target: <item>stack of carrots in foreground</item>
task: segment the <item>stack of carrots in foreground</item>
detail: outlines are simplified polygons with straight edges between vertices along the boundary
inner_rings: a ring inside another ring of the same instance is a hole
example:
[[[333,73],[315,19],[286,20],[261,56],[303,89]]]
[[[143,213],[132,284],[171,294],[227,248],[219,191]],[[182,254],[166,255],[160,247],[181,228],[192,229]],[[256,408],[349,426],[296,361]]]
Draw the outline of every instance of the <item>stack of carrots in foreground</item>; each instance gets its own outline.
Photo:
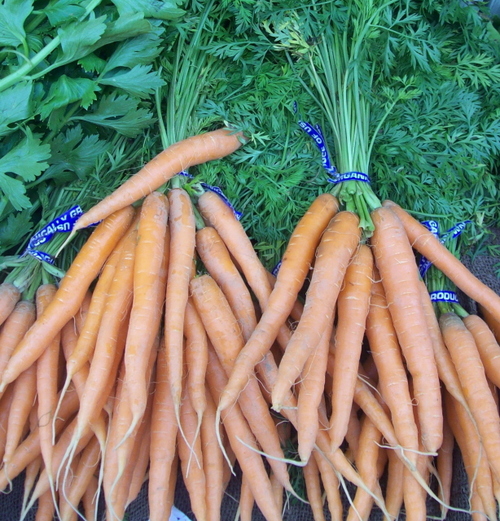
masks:
[[[366,240],[355,212],[340,211],[337,199],[328,193],[318,196],[296,226],[275,277],[264,268],[233,210],[215,193],[207,190],[193,203],[186,190],[172,187],[164,194],[156,191],[169,177],[189,166],[231,153],[240,145],[241,136],[222,130],[188,139],[172,146],[78,220],[74,231],[101,220],[58,286],[40,286],[34,307],[5,285],[0,288],[0,412],[3,464],[0,481],[4,491],[21,471],[26,470],[23,517],[38,500],[37,519],[76,519],[78,509],[87,520],[96,519],[99,495],[103,490],[107,520],[121,519],[147,478],[151,521],[169,519],[179,464],[197,521],[220,519],[221,501],[233,467],[238,462],[242,472],[239,518],[249,520],[254,501],[268,521],[281,520],[284,491],[294,495],[287,465],[303,466],[308,501],[315,520],[323,519],[323,489],[332,519],[367,519],[375,504],[389,520],[397,517],[403,505],[408,519],[426,519],[426,499],[429,494],[441,503],[443,518],[450,507],[451,449],[454,435],[461,447],[468,447],[466,462],[471,478],[471,511],[474,518],[494,517],[500,488],[500,422],[496,400],[498,339],[478,316],[459,318],[447,313],[438,322],[428,293],[419,275],[414,248],[483,308],[492,325],[500,321],[500,297],[479,281],[427,229],[390,201],[371,211],[375,232]],[[287,460],[282,446],[290,436],[297,439],[299,460]],[[343,512],[341,491],[347,481],[357,487],[347,512]],[[429,485],[432,475],[440,482],[437,490]],[[490,349],[477,350],[484,337]],[[387,487],[379,485],[386,468]]]

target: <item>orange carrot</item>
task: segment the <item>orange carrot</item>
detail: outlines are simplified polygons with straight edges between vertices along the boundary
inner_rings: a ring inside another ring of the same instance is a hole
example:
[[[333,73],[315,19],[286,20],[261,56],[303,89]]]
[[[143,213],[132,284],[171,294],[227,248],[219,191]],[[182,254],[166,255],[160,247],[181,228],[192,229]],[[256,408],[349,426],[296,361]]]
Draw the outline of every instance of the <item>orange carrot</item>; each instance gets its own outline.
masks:
[[[424,447],[429,452],[436,453],[442,441],[442,411],[439,379],[433,351],[433,347],[421,301],[418,270],[410,243],[402,224],[394,213],[389,208],[377,208],[372,214],[375,230],[371,240],[376,264],[380,274],[393,324],[415,388],[415,395],[421,429],[420,433]]]
[[[35,517],[35,521],[53,521],[54,517],[55,510],[55,506],[53,498],[50,490],[41,495],[38,500],[37,508]]]
[[[239,324],[245,341],[250,337],[257,323],[255,311],[250,293],[242,277],[236,267],[227,248],[215,228],[207,226],[197,231],[196,236],[196,249],[204,265],[208,272],[222,289]],[[252,303],[251,307],[248,302]]]
[[[135,429],[142,417],[147,403],[147,397],[148,387],[146,377],[148,362],[155,339],[158,334],[162,316],[162,307],[165,291],[167,264],[165,253],[165,239],[167,235],[168,203],[166,196],[158,192],[154,192],[145,198],[141,209],[138,227],[133,274],[133,301],[130,317],[124,356],[124,362],[126,367],[125,378],[125,384],[128,389],[132,414],[132,421],[125,438]]]
[[[314,521],[325,521],[325,518],[323,508],[323,501],[321,491],[320,473],[315,458],[310,458],[303,469],[303,473],[306,487],[307,498],[309,502],[312,512]]]
[[[169,261],[165,305],[164,339],[167,356],[170,386],[177,417],[179,412],[182,389],[183,359],[183,333],[185,310],[189,293],[189,282],[192,275],[192,265],[195,248],[195,222],[193,209],[189,195],[182,188],[171,189],[168,195],[170,207],[169,213],[170,231],[170,257]]]
[[[257,297],[263,314],[255,331],[238,357],[238,361],[230,378],[229,385],[219,406],[222,410],[231,404],[244,386],[248,375],[269,349],[276,338],[280,336],[280,328],[286,321],[295,303],[313,261],[315,251],[325,227],[338,209],[338,201],[329,194],[324,194],[316,199],[294,229],[280,266],[274,287],[271,294],[269,280],[265,269],[259,267],[260,263],[250,242],[236,241],[238,231],[241,227],[236,219],[226,210],[224,215],[212,223],[219,233],[233,255],[241,255],[239,262],[247,280]],[[212,204],[219,203],[214,196],[207,193],[200,198],[198,203],[203,214],[207,216]],[[216,217],[215,211],[211,210],[209,220],[213,221]],[[223,232],[222,225],[228,227]],[[268,279],[265,283],[262,278]]]
[[[254,503],[255,503],[248,479],[244,474],[241,480],[240,494],[238,502],[238,513],[240,521],[252,521],[252,514]]]
[[[441,514],[443,519],[445,519],[448,512],[448,508],[444,506],[451,504],[451,491],[453,475],[453,460],[454,438],[453,433],[449,424],[448,417],[445,411],[444,417],[443,432],[443,442],[438,452],[436,460],[436,465],[437,475],[439,479],[439,496],[444,504],[441,507]]]
[[[193,166],[224,157],[232,153],[240,147],[244,139],[241,133],[222,128],[217,130],[190,137],[174,144],[161,152],[111,194],[105,198],[79,218],[74,227],[75,231],[107,217],[114,212],[131,204],[141,199],[153,191],[160,187],[176,174]]]
[[[313,453],[313,457],[319,470],[321,479],[327,500],[328,508],[330,515],[332,521],[341,521],[343,518],[343,505],[339,488],[340,485],[338,477],[335,470],[325,456],[316,450]]]
[[[6,366],[14,350],[34,322],[36,317],[36,308],[33,302],[25,300],[20,300],[15,306],[12,312],[7,319],[0,330],[0,375],[4,372]]]
[[[230,308],[229,303],[216,283],[209,275],[202,275],[191,280],[190,286],[194,303],[207,332],[209,339],[215,350],[227,375],[231,374],[236,357],[244,343],[239,326]],[[293,493],[285,463],[279,460],[284,458],[275,426],[254,374],[253,375],[240,395],[238,400],[241,409],[259,443],[266,454],[280,459],[269,458],[269,463],[277,477],[286,489]]]
[[[408,449],[406,456],[412,462],[416,463],[416,452],[419,446],[417,426],[415,422],[412,402],[409,390],[408,381],[400,347],[387,304],[383,287],[377,271],[374,275],[376,279],[372,287],[371,299],[366,331],[370,349],[378,371],[380,391],[390,411],[396,435],[403,448]]]
[[[318,343],[328,323],[333,320],[333,312],[346,270],[351,258],[359,243],[360,236],[359,219],[354,213],[345,211],[337,214],[331,221],[322,237],[317,253],[314,268],[309,287],[307,291],[304,312],[280,363],[278,377],[272,396],[274,409],[280,411],[284,394],[293,386],[303,367],[305,361],[311,352]]]
[[[424,226],[411,216],[399,206],[390,201],[384,201],[384,206],[388,207],[396,214],[402,223],[413,247],[430,261],[435,267],[441,271],[460,289],[468,296],[486,309],[496,320],[500,320],[500,296],[476,277]]]
[[[95,503],[96,501],[99,483],[97,477],[93,476],[92,477],[89,484],[83,495],[82,500],[84,519],[87,521],[96,521],[96,517],[95,510],[96,510]]]
[[[206,494],[206,478],[203,463],[202,446],[200,437],[197,434],[197,416],[185,388],[182,394],[182,399],[180,411],[180,422],[184,436],[181,435],[179,429],[177,438],[178,448],[178,453],[182,471],[184,482],[190,498],[191,508],[195,516],[197,521],[205,521],[207,517]]]
[[[473,336],[482,362],[485,370],[486,376],[493,382],[496,387],[500,387],[500,346],[496,340],[494,334],[488,326],[486,322],[482,320],[479,316],[471,314],[463,319],[464,323]]]
[[[13,386],[11,385],[7,387],[5,392],[0,399],[0,459],[4,460],[3,459],[4,454],[5,450],[5,445],[7,434],[7,426],[9,415],[13,394]]]
[[[323,335],[318,344],[306,361],[301,377],[300,382],[297,401],[297,439],[299,456],[302,462],[307,462],[315,445],[317,436],[317,432],[320,427],[319,422],[319,406],[324,394],[326,367],[328,358],[330,337],[333,326],[333,323],[329,323]]]
[[[243,472],[247,477],[254,498],[261,511],[268,521],[281,521],[281,514],[274,500],[272,487],[261,456],[247,446],[256,448],[256,442],[238,404],[224,411],[221,416],[229,441]],[[218,403],[221,394],[227,382],[227,378],[215,352],[209,344],[209,363],[207,367],[207,383],[214,402]]]
[[[485,307],[478,303],[478,308],[480,315],[486,322],[496,338],[497,342],[500,342],[500,319],[495,318]]]
[[[4,323],[14,309],[15,305],[19,301],[21,297],[21,292],[15,285],[5,282],[0,285],[0,325]]]
[[[148,493],[150,516],[150,521],[159,521],[169,516],[171,507],[168,500],[169,486],[174,459],[176,458],[176,437],[178,428],[176,419],[168,380],[166,354],[164,349],[160,348],[157,358],[156,385],[152,409],[150,453],[150,463]],[[161,347],[164,342],[160,342]]]
[[[89,310],[92,298],[92,292],[89,288],[86,293],[80,306],[78,311],[73,318],[75,325],[76,330],[79,336],[83,328]]]
[[[500,429],[498,428],[500,421],[498,410],[496,404],[489,387],[473,336],[468,330],[461,319],[453,313],[447,313],[440,316],[440,325],[445,343],[449,350],[461,382],[464,394],[475,421],[484,446],[485,452],[492,470],[496,478],[500,479]]]
[[[91,283],[96,277],[105,261],[120,238],[129,226],[135,212],[130,206],[113,214],[98,226],[80,250],[60,283],[57,293],[43,314],[30,329],[16,348],[6,368],[0,383],[0,392],[24,370],[36,361],[62,328],[77,312]]]
[[[405,467],[402,461],[393,450],[388,450],[388,464],[387,479],[385,503],[388,512],[391,518],[398,519],[403,502],[403,491],[404,473]]]
[[[366,325],[366,320],[370,304],[370,294],[372,282],[373,258],[370,248],[364,244],[358,248],[345,272],[344,285],[338,296],[337,305],[337,324],[335,334],[335,353],[336,361],[332,377],[332,411],[330,419],[330,436],[334,447],[340,447],[346,433],[354,394]]]
[[[185,349],[186,369],[187,367],[186,386],[190,401],[197,414],[198,420],[198,431],[201,425],[202,418],[206,408],[206,397],[205,380],[206,368],[208,361],[208,341],[204,326],[202,321],[191,298],[189,298],[187,302],[185,313],[184,334],[186,338]]]

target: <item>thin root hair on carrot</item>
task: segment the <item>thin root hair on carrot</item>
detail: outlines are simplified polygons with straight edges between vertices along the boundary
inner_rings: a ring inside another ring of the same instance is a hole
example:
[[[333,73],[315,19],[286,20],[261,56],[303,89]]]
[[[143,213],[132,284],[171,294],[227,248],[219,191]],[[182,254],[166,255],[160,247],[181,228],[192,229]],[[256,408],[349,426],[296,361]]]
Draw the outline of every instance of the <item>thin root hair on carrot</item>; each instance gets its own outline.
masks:
[[[215,418],[215,430],[218,444],[224,457],[229,467],[231,474],[235,476],[236,474],[233,467],[230,459],[225,449],[224,445],[222,441],[220,430],[221,420],[221,412],[219,408],[217,408]]]

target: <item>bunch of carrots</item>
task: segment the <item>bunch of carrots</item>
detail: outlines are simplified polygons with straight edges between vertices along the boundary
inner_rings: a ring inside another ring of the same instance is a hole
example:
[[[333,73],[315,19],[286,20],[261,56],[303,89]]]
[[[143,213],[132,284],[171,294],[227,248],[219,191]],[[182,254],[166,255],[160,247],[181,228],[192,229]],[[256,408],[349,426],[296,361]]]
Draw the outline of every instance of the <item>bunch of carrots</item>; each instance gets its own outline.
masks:
[[[396,519],[403,505],[408,519],[426,519],[426,499],[429,494],[441,504],[443,518],[450,506],[451,450],[454,435],[461,447],[471,447],[466,464],[474,477],[480,466],[491,481],[488,493],[483,482],[471,480],[471,514],[479,519],[492,515],[500,484],[500,433],[495,384],[489,368],[479,392],[475,382],[487,364],[479,353],[475,365],[459,354],[464,344],[456,331],[481,318],[458,320],[446,313],[438,320],[417,266],[416,250],[481,306],[491,323],[500,322],[500,297],[474,277],[436,237],[396,204],[388,201],[371,212],[374,234],[366,238],[356,212],[340,210],[338,199],[326,193],[317,197],[295,227],[275,277],[266,270],[232,209],[215,193],[207,190],[194,200],[184,188],[156,191],[175,174],[197,164],[230,154],[245,140],[240,134],[223,129],[192,137],[171,146],[78,220],[73,232],[99,222],[58,286],[40,286],[34,306],[5,284],[0,290],[0,409],[3,463],[2,489],[26,469],[23,517],[38,500],[37,519],[77,519],[77,510],[87,519],[96,519],[98,499],[104,493],[107,520],[121,519],[147,477],[151,521],[169,519],[179,464],[197,521],[219,519],[224,491],[236,461],[243,472],[239,518],[249,520],[254,502],[269,521],[281,520],[284,491],[295,496],[287,465],[303,466],[307,495],[315,520],[324,519],[324,495],[332,519],[368,519],[375,504],[387,519]],[[293,434],[297,438],[298,460],[286,459],[282,444]],[[347,481],[358,487],[345,513],[341,493]],[[383,491],[379,480],[387,467],[387,485]],[[436,493],[429,484],[432,475],[440,482]]]

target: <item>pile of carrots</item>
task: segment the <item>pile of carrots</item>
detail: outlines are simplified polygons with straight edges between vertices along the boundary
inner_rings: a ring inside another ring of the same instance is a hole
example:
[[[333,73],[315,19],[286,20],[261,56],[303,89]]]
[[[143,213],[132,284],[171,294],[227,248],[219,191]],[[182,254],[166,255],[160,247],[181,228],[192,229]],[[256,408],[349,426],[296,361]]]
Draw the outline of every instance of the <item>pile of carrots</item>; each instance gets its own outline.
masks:
[[[363,238],[357,214],[339,209],[337,198],[325,193],[316,198],[294,228],[276,276],[266,270],[232,209],[215,193],[207,190],[194,201],[183,188],[155,191],[177,172],[236,151],[244,138],[223,128],[173,145],[79,219],[73,232],[100,221],[59,284],[40,286],[35,304],[28,302],[9,284],[0,285],[0,448],[3,459],[0,488],[6,490],[17,475],[26,470],[23,516],[38,502],[37,519],[77,519],[77,510],[88,520],[97,518],[97,499],[104,494],[107,520],[122,519],[147,478],[151,521],[169,519],[179,464],[197,521],[220,519],[222,498],[237,461],[242,473],[239,518],[250,521],[254,502],[269,521],[281,520],[284,492],[297,495],[291,484],[288,465],[302,466],[307,496],[315,520],[324,520],[324,498],[333,519],[368,519],[375,504],[391,520],[404,508],[408,519],[427,519],[426,500],[429,493],[441,504],[443,519],[449,507],[454,438],[462,450],[471,485],[470,510],[474,519],[494,518],[500,494],[500,421],[497,404],[500,297],[474,277],[426,228],[389,200],[371,214],[376,229],[369,241]],[[489,324],[477,316],[436,315],[426,287],[419,276],[415,253],[423,255],[480,305]],[[347,481],[358,487],[345,513],[341,493]],[[282,446],[296,437],[298,457],[288,460]],[[437,490],[429,485],[432,475],[439,484]],[[385,472],[387,484],[383,491],[380,479]]]

